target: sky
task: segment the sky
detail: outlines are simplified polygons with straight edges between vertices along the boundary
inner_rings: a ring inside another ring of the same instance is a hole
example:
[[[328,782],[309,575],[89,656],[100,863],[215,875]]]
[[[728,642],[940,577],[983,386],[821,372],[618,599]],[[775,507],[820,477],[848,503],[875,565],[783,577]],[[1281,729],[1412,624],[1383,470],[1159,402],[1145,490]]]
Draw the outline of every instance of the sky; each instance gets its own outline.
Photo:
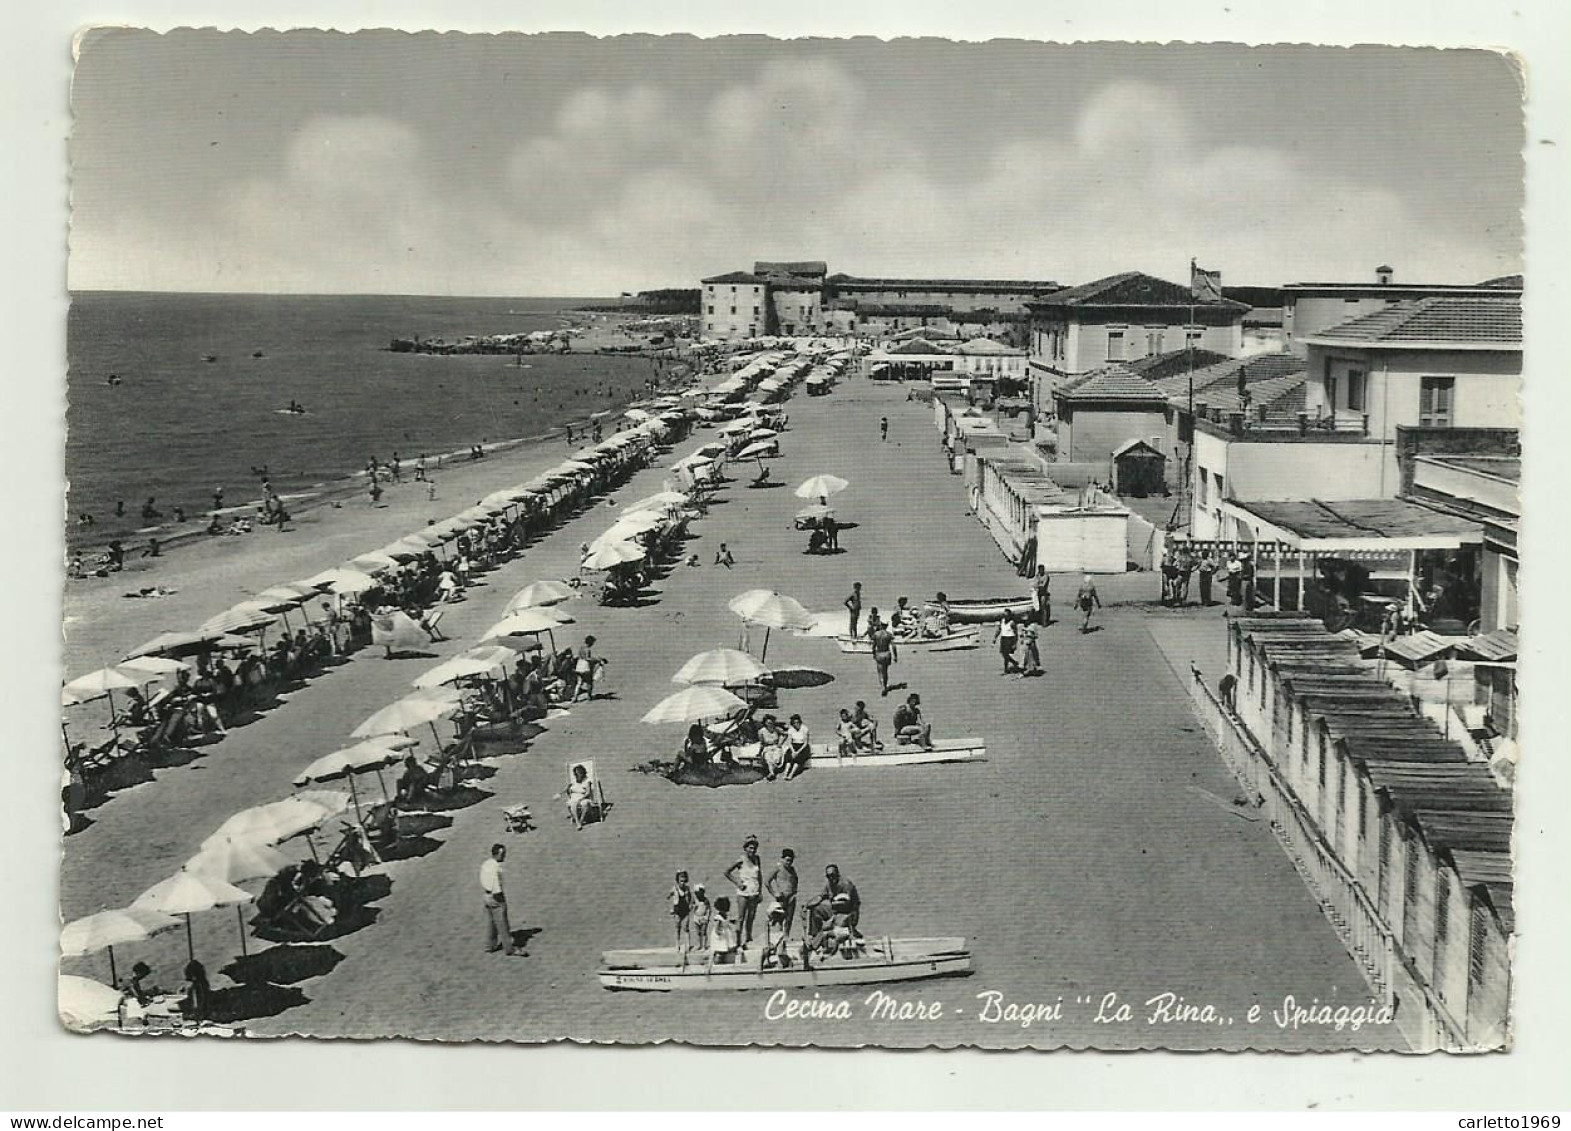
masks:
[[[1508,58],[1488,52],[1426,49],[1084,44],[625,36],[183,31],[164,34],[113,28],[84,36],[73,83],[71,289],[495,295],[598,295],[684,285],[764,259],[821,259],[849,274],[1037,279],[1073,284],[1132,269],[1183,282],[1192,256],[1233,286],[1370,279],[1383,262],[1407,282],[1470,282],[1522,270],[1522,79]]]

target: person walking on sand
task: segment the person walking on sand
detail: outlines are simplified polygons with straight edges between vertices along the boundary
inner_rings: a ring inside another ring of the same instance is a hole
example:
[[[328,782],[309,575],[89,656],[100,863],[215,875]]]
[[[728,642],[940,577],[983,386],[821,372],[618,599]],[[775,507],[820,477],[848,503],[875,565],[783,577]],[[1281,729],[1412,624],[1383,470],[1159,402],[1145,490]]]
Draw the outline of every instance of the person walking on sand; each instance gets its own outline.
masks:
[[[1086,633],[1091,630],[1091,621],[1093,609],[1101,607],[1101,603],[1091,575],[1085,574],[1077,593],[1076,604],[1083,614],[1083,621],[1081,632]]]
[[[1003,674],[1007,675],[1019,671],[1019,667],[1014,657],[1018,641],[1018,633],[1012,614],[1005,612],[995,628],[994,642],[998,647],[1003,663]]]
[[[494,953],[499,950],[510,956],[523,954],[516,945],[512,931],[505,891],[505,877],[503,865],[507,854],[506,846],[499,843],[491,846],[490,855],[480,866],[480,879],[487,922],[486,953]]]
[[[1028,620],[1022,627],[1020,633],[1023,644],[1023,654],[1020,674],[1022,678],[1042,675],[1042,671],[1038,641],[1038,626]]]
[[[881,696],[887,697],[889,689],[889,673],[891,664],[898,661],[897,650],[893,633],[888,626],[880,621],[874,626],[871,621],[869,626],[871,649],[881,688]]]
[[[744,840],[742,857],[727,869],[724,875],[736,888],[738,895],[737,929],[740,935],[740,942],[743,947],[752,940],[754,923],[761,898],[763,882],[762,867],[759,857],[759,842],[757,836],[749,835]]]
[[[857,639],[859,635],[859,624],[862,608],[862,583],[858,581],[853,583],[852,591],[843,603],[849,614],[849,634],[852,639]]]
[[[370,478],[369,489],[369,494],[372,507],[378,507],[383,492],[378,479],[374,475]]]
[[[881,417],[880,422],[880,435],[881,441],[887,441],[888,435],[889,423],[887,417]]]

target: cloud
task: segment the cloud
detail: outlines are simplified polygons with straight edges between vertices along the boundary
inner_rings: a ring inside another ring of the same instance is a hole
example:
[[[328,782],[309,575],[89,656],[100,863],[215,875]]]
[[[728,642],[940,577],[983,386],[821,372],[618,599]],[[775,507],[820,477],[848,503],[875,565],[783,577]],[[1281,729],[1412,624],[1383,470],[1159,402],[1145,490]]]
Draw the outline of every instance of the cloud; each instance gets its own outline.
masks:
[[[153,255],[214,285],[265,289],[491,293],[609,293],[637,287],[682,284],[762,258],[829,258],[833,268],[852,272],[1052,278],[1072,283],[1131,268],[1181,280],[1193,255],[1234,283],[1268,284],[1309,277],[1363,277],[1376,262],[1395,260],[1406,278],[1480,278],[1514,267],[1475,234],[1424,228],[1405,198],[1331,162],[1305,159],[1274,137],[1210,140],[1174,90],[1146,82],[1110,81],[1035,135],[990,138],[985,130],[936,132],[872,102],[858,77],[829,60],[776,60],[693,106],[652,84],[592,82],[569,95],[537,132],[500,151],[487,146],[450,168],[412,126],[388,117],[322,115],[305,122],[290,142],[274,176],[241,182],[216,202],[209,222],[140,236]]]

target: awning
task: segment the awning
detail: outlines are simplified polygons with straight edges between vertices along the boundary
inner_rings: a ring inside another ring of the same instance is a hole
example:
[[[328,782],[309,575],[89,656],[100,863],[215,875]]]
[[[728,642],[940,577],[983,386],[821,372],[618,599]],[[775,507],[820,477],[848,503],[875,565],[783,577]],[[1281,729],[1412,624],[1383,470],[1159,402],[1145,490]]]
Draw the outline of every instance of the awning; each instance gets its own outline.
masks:
[[[1310,500],[1224,502],[1223,512],[1249,525],[1260,539],[1282,542],[1288,551],[1344,555],[1360,553],[1384,555],[1413,550],[1452,550],[1482,543],[1483,525],[1401,499],[1328,501]]]

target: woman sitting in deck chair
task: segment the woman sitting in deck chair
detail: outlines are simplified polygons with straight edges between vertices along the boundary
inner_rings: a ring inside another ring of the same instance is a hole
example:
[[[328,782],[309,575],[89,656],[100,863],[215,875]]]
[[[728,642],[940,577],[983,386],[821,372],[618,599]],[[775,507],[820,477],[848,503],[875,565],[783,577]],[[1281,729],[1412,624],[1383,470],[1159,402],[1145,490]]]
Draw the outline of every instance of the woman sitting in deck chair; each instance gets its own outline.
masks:
[[[588,759],[570,764],[569,781],[564,794],[569,815],[576,829],[580,830],[592,820],[603,820],[605,807],[603,796],[594,772],[593,759]]]

